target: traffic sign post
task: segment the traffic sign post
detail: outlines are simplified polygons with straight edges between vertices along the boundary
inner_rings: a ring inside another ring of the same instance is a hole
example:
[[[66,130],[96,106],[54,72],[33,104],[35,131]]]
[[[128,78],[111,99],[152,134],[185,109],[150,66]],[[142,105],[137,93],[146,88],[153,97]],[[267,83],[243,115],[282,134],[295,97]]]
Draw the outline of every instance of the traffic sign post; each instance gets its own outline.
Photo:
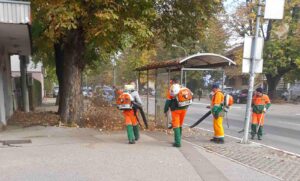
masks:
[[[264,39],[260,36],[259,32],[260,26],[260,19],[262,16],[262,4],[263,0],[259,0],[257,15],[256,22],[255,37],[245,37],[244,47],[243,64],[243,72],[250,74],[249,83],[246,111],[245,117],[244,128],[244,136],[240,142],[245,144],[249,143],[249,138],[248,140],[250,122],[251,114],[251,110],[252,98],[254,90],[255,73],[262,73],[263,65],[262,55],[263,51],[263,45]],[[266,0],[265,17],[267,19],[282,19],[284,10],[284,0],[277,0],[276,2],[273,0]]]

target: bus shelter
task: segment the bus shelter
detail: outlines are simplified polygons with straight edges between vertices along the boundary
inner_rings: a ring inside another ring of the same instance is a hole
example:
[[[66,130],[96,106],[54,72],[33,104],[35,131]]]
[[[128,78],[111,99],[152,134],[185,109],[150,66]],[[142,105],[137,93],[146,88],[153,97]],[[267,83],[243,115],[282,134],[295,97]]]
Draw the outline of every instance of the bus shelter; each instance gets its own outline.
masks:
[[[168,116],[166,117],[163,111],[165,101],[170,79],[175,77],[179,80],[181,84],[189,88],[193,87],[201,81],[204,82],[203,85],[208,87],[212,82],[216,82],[220,83],[222,89],[224,88],[225,76],[224,67],[233,66],[237,64],[229,58],[222,55],[211,53],[198,53],[187,57],[171,60],[165,61],[161,61],[150,63],[144,66],[136,68],[136,71],[138,71],[138,89],[140,90],[141,75],[143,74],[146,75],[146,104],[147,116],[149,119],[149,115],[153,115],[157,124],[161,126],[167,126],[169,121]],[[150,75],[154,84],[154,96],[153,98],[149,89],[149,80]],[[198,80],[188,81],[192,77],[198,77]],[[211,83],[208,82],[209,79],[212,79]]]

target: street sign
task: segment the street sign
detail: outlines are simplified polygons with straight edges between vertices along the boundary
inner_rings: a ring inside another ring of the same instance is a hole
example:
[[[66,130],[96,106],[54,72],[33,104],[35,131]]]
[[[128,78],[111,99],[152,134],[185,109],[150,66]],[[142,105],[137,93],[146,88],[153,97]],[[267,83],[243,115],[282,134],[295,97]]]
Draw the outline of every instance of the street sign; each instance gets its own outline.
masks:
[[[243,59],[251,59],[251,55],[252,43],[254,37],[252,36],[245,36],[244,41],[243,55]]]
[[[254,63],[254,73],[262,73],[263,69],[263,59],[259,59],[261,60],[255,60]],[[251,64],[250,59],[243,59],[242,66],[242,73],[250,73],[250,66]]]
[[[264,19],[281,19],[283,18],[284,10],[284,6],[285,0],[266,0],[266,4],[265,9]]]
[[[243,57],[245,59],[251,59],[252,46],[254,38],[253,36],[245,36],[244,40]],[[262,37],[257,37],[256,48],[255,52],[254,57],[256,60],[262,59],[263,51],[264,42],[264,38]]]
[[[252,49],[254,41],[253,42],[254,38],[253,36],[245,36],[244,43],[243,55],[242,70],[243,73],[250,73],[250,69],[252,54]],[[262,73],[263,67],[263,60],[262,58],[263,52],[264,38],[260,37],[257,37],[256,44],[256,48],[254,56],[254,73]]]

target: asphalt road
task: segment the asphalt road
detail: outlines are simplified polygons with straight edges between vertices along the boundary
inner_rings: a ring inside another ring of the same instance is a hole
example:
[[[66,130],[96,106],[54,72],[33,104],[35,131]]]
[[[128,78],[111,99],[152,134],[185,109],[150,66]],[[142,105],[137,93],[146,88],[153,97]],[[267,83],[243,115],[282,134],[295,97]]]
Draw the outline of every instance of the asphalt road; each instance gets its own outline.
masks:
[[[300,154],[300,105],[290,104],[273,104],[269,110],[266,115],[264,128],[265,132],[262,140],[253,140],[256,142],[262,143],[276,148],[295,153]],[[243,129],[244,125],[245,114],[246,104],[234,104],[231,109],[227,116],[228,118],[229,127],[228,129],[225,117],[223,124],[225,130],[225,134],[236,137],[241,138],[243,137],[243,133],[238,133]],[[185,121],[185,124],[191,125],[192,124],[205,114],[209,110],[205,107],[209,104],[208,100],[204,99],[200,101],[196,101],[189,107]],[[212,117],[210,116],[200,124],[197,126],[199,127],[213,131],[212,122]],[[150,98],[149,105],[149,112],[152,113],[154,112],[154,98]],[[146,106],[146,100],[144,104]]]

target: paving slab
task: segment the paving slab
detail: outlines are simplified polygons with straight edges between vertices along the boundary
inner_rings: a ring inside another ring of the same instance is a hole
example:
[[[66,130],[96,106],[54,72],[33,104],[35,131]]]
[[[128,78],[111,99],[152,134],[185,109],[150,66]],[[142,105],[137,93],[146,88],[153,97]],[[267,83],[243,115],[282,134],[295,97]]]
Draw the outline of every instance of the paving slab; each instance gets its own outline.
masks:
[[[198,173],[186,158],[182,154],[179,150],[164,142],[160,142],[149,136],[142,134],[141,139],[138,144],[132,145],[127,144],[126,136],[125,132],[101,133],[95,130],[89,129],[63,128],[54,127],[32,127],[32,128],[9,130],[0,134],[0,139],[32,139],[32,144],[19,145],[20,147],[1,146],[0,149],[0,180],[100,180],[118,180],[177,180],[202,180]]]
[[[213,136],[211,132],[203,129],[194,129],[184,128],[184,139],[211,152],[213,152],[219,155],[258,171],[279,180],[291,180],[300,181],[300,158],[298,155],[286,152],[266,146],[265,145],[252,142],[249,144],[239,144],[240,140],[238,140],[232,137],[225,136],[225,144],[216,144],[209,141],[209,139]]]

